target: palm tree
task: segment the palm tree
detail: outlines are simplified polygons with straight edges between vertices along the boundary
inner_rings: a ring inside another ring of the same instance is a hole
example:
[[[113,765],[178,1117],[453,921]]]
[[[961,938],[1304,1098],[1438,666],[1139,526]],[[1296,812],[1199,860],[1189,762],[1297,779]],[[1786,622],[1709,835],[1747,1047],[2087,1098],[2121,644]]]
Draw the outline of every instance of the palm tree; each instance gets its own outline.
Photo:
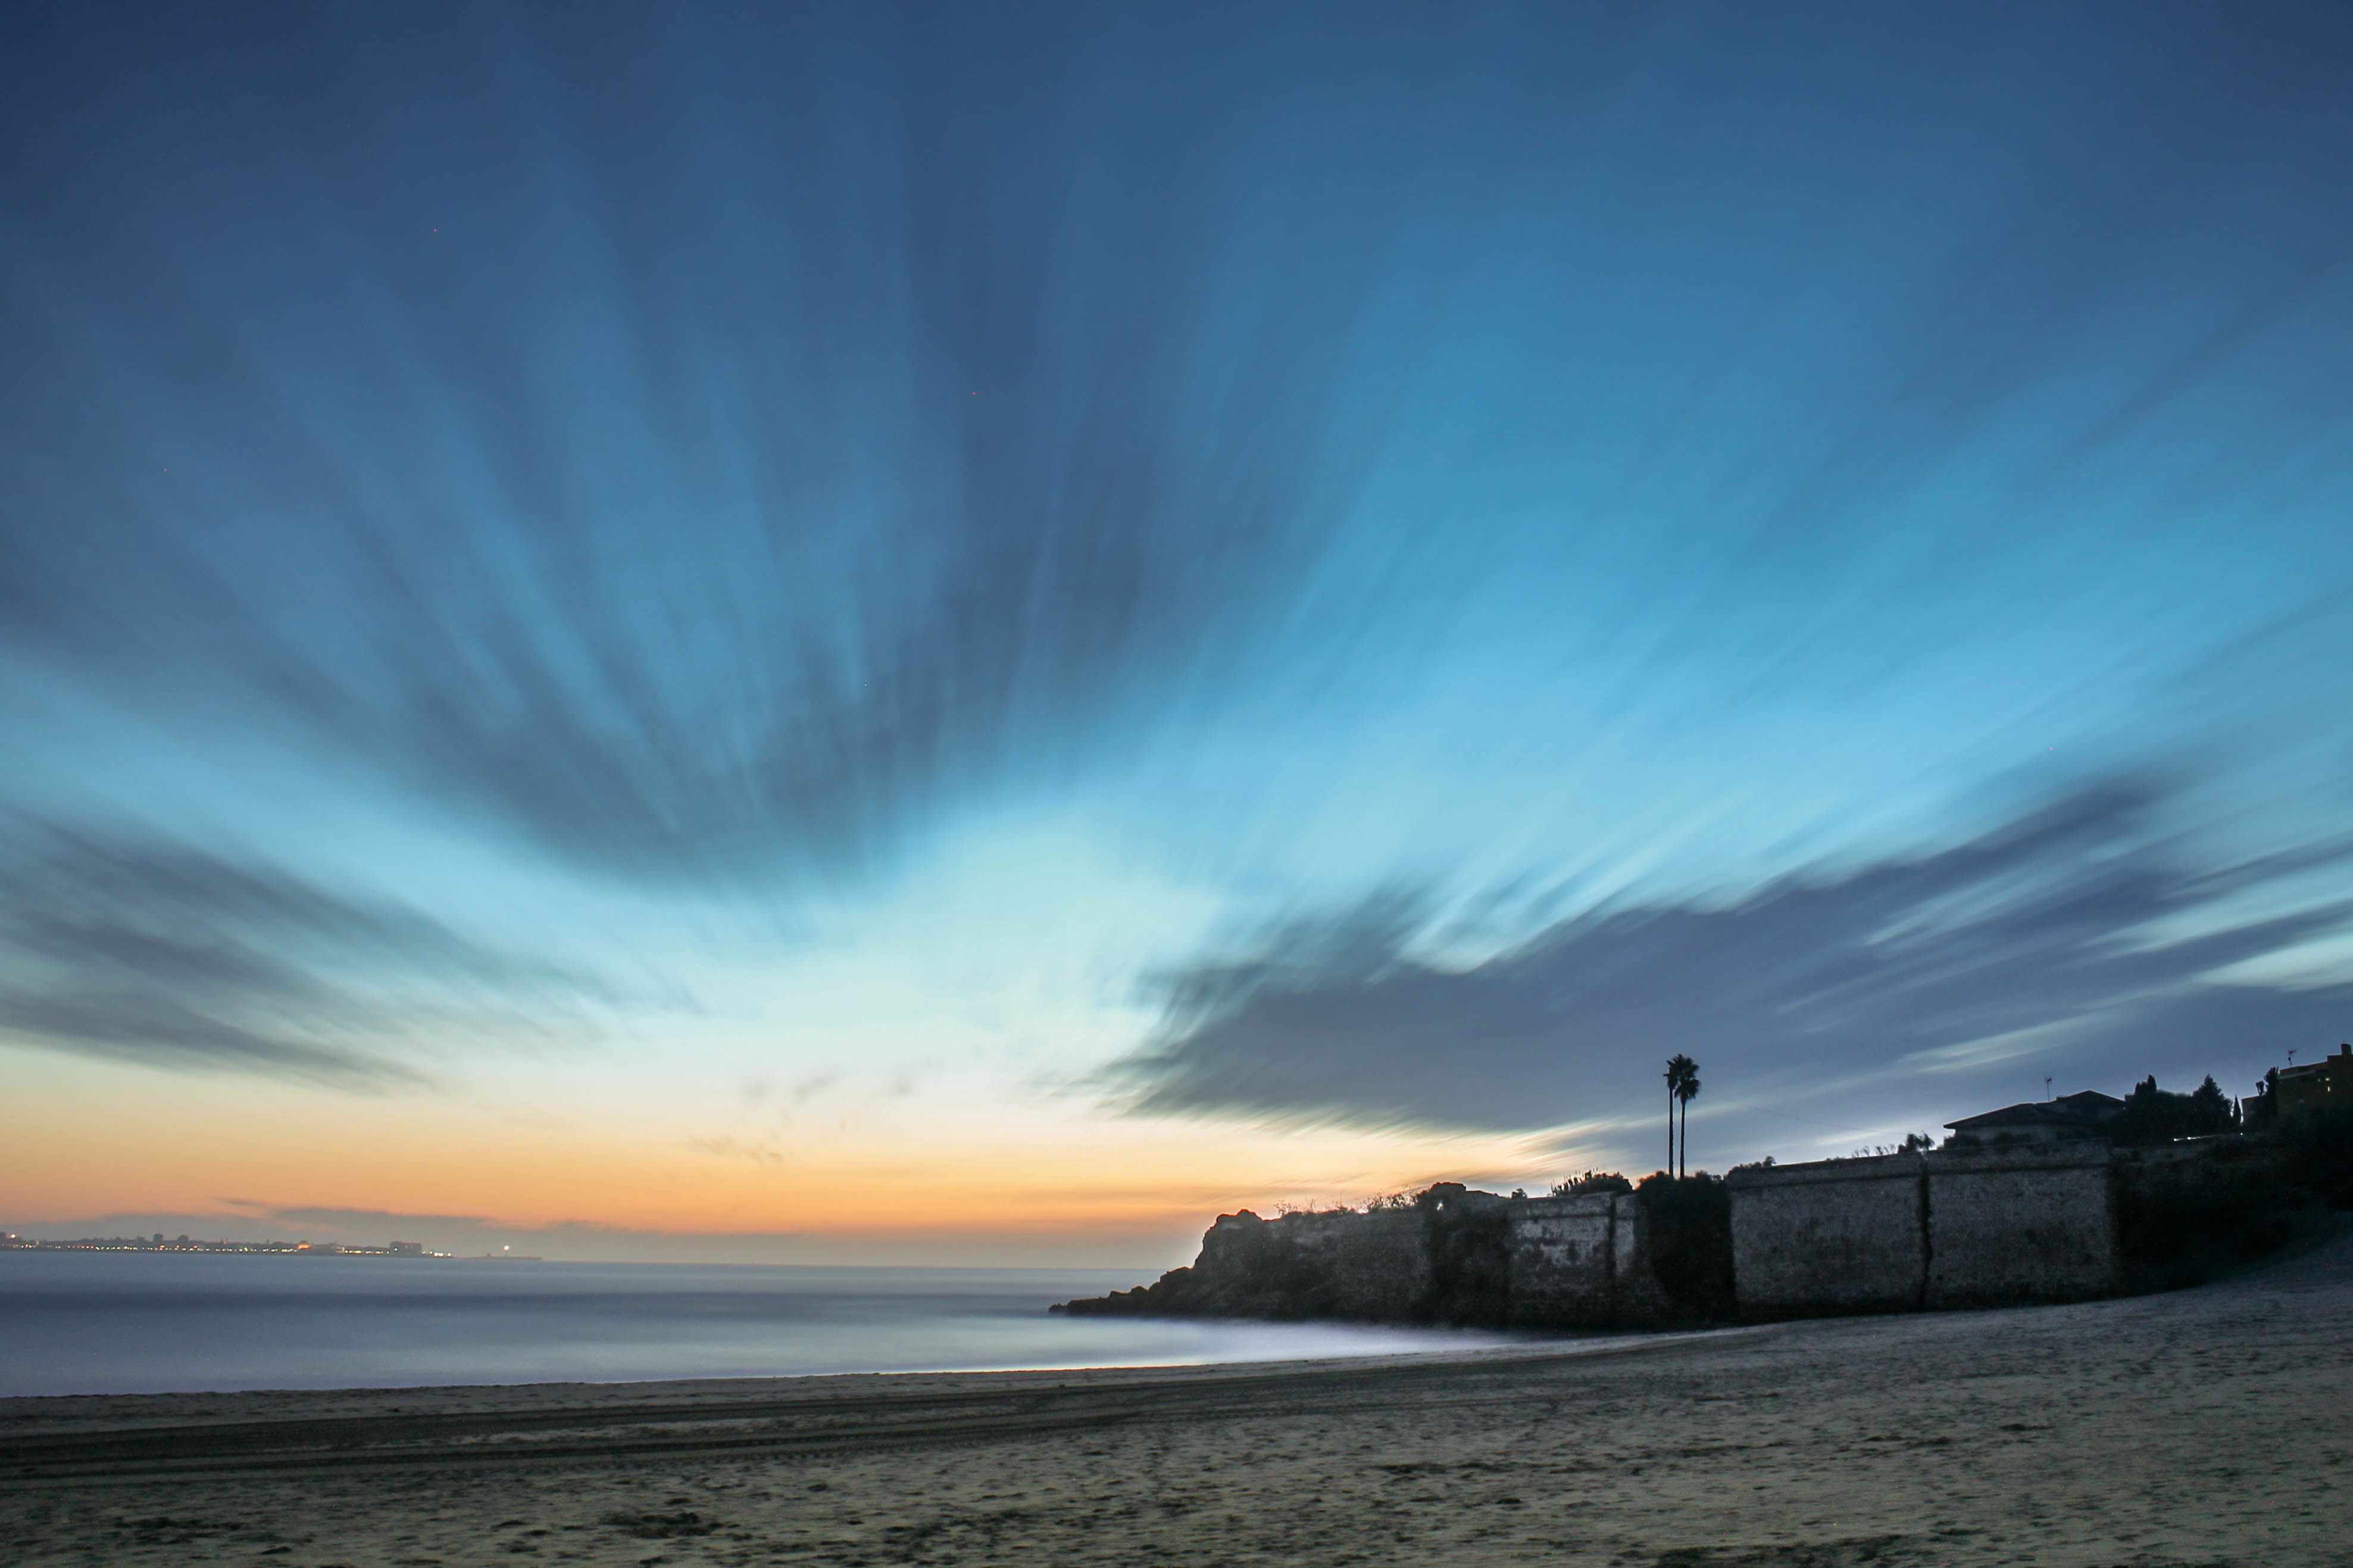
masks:
[[[1683,1159],[1687,1166],[1688,1148],[1688,1104],[1700,1091],[1702,1085],[1697,1074],[1696,1064],[1686,1059],[1684,1074],[1674,1093],[1683,1105],[1683,1128],[1682,1142]],[[1679,1179],[1687,1173],[1680,1168],[1677,1174]]]
[[[1695,1082],[1696,1063],[1687,1056],[1678,1053],[1667,1061],[1665,1073],[1669,1105],[1669,1157],[1666,1169],[1671,1175],[1676,1171],[1676,1145],[1675,1110],[1679,1100],[1688,1100],[1683,1087],[1688,1082]]]

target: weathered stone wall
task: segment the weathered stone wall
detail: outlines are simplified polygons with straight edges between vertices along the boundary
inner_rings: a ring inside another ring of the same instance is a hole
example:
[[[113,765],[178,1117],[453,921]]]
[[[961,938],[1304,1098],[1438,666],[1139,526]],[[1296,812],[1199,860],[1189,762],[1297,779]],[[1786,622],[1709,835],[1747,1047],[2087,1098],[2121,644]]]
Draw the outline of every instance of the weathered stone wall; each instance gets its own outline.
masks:
[[[1513,1204],[1509,1215],[1508,1270],[1511,1320],[1523,1324],[1599,1328],[1611,1327],[1616,1294],[1619,1194],[1599,1193],[1572,1196],[1529,1199]],[[1628,1237],[1630,1248],[1640,1220],[1629,1221]]]
[[[1345,1304],[1347,1318],[1369,1321],[1399,1321],[1412,1315],[1431,1291],[1431,1261],[1426,1235],[1409,1214],[1377,1212],[1355,1217],[1356,1224],[1305,1228],[1321,1249],[1322,1265],[1334,1298]]]
[[[1736,1285],[1740,1312],[1747,1317],[1786,1317],[1916,1310],[1924,1303],[1921,1156],[1901,1154],[1739,1171],[1729,1174]]]
[[[2081,1300],[2110,1293],[2119,1285],[2116,1222],[2106,1145],[2084,1142],[1858,1158],[1737,1172],[1729,1176],[1738,1310],[1745,1318],[1770,1318]]]
[[[2033,1150],[1954,1150],[1932,1154],[1925,1161],[1931,1228],[1926,1303],[1934,1309],[2082,1300],[2111,1292],[2117,1284],[2118,1257],[2108,1152],[2105,1144],[2044,1145]]]

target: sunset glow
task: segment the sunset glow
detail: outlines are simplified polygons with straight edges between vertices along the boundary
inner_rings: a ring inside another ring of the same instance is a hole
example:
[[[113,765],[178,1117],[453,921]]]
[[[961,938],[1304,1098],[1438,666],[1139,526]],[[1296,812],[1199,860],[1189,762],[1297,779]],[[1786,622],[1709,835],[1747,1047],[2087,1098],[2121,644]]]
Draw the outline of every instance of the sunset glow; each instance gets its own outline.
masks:
[[[1662,1162],[1661,1060],[1687,1050],[1708,1067],[1689,1121],[1693,1167],[1845,1153],[2019,1099],[2216,1073],[2237,1096],[2286,1047],[2329,1048],[2353,1016],[2346,714],[2353,713],[2353,205],[2313,198],[2353,162],[2338,16],[2204,15],[2126,43],[2097,11],[1727,13],[1694,34],[1665,12],[1544,7],[1489,23],[1441,7],[1348,12],[742,7],[186,9],[111,22],[67,5],[10,19],[0,110],[0,1060],[9,1120],[0,1228],[421,1241],[571,1258],[1175,1264],[1221,1210],[1349,1203],[1445,1178],[1524,1187]]]

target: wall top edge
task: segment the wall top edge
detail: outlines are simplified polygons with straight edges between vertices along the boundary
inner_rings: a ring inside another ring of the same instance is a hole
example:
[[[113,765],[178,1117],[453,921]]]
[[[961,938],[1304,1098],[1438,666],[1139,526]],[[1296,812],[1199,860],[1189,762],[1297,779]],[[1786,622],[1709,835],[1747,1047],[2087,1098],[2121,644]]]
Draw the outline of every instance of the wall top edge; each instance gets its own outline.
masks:
[[[2107,1145],[2096,1140],[2051,1145],[1942,1150],[1923,1153],[1839,1159],[1738,1170],[1726,1174],[1727,1186],[1736,1189],[1837,1182],[1905,1179],[1925,1173],[1931,1176],[2009,1171],[2105,1167],[2112,1162]]]
[[[1931,1175],[1980,1171],[2104,1168],[2112,1163],[2111,1148],[2102,1140],[2076,1140],[2052,1144],[1936,1151],[1925,1157],[1926,1167]]]
[[[1803,1184],[1823,1182],[1876,1180],[1916,1177],[1922,1167],[1921,1157],[1915,1153],[1837,1159],[1735,1170],[1725,1175],[1726,1185],[1733,1188]]]

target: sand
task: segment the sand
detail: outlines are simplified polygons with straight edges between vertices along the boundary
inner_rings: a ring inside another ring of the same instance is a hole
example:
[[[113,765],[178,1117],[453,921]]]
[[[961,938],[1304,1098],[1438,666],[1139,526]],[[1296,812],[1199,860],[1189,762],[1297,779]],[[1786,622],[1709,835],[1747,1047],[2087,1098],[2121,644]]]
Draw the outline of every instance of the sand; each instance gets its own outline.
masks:
[[[304,1568],[495,1563],[1579,1564],[1841,1568],[1850,1564],[2353,1564],[2353,1236],[2231,1281],[2160,1296],[2049,1309],[1806,1322],[1681,1336],[1544,1343],[1460,1355],[1204,1369],[0,1401],[0,1559],[16,1564],[251,1563]]]

